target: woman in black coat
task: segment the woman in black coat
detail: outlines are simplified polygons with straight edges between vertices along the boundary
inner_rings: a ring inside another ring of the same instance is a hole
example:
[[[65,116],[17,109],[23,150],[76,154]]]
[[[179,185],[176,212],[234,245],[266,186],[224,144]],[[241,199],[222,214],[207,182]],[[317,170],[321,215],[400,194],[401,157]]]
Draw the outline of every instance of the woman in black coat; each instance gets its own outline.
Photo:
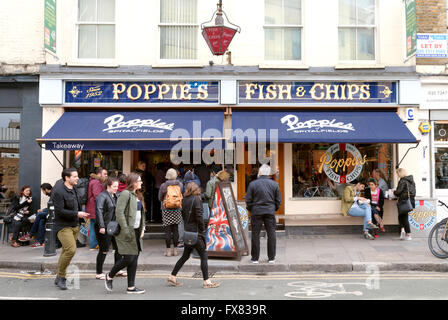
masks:
[[[214,288],[219,287],[220,283],[211,282],[208,275],[208,259],[206,251],[205,232],[205,228],[203,218],[201,195],[201,189],[195,182],[191,182],[186,185],[186,190],[183,198],[182,207],[182,215],[185,227],[185,231],[198,232],[198,238],[196,243],[194,246],[184,245],[184,250],[183,254],[176,264],[171,274],[168,279],[168,282],[174,286],[180,286],[183,284],[177,281],[176,276],[180,269],[189,258],[193,250],[196,249],[201,259],[201,268],[203,276],[203,288]]]
[[[115,219],[115,211],[117,199],[117,193],[119,181],[115,178],[109,178],[106,183],[106,190],[98,195],[96,199],[96,218],[94,228],[99,247],[96,264],[96,279],[104,280],[105,275],[103,273],[103,265],[111,243],[115,251],[114,260],[116,264],[120,257],[114,237],[107,234],[107,227],[109,223]]]
[[[396,189],[393,194],[398,198],[397,204],[403,201],[407,201],[408,197],[410,199],[412,207],[415,208],[415,201],[416,189],[414,180],[412,175],[407,175],[406,169],[400,168],[397,169],[397,174],[400,179]],[[401,229],[400,236],[400,240],[412,240],[411,236],[411,232],[409,222],[409,212],[399,212],[398,218]]]
[[[376,221],[382,232],[385,232],[384,225],[382,220],[384,211],[383,207],[384,205],[384,195],[382,190],[378,186],[377,180],[371,177],[368,181],[368,188],[365,189],[365,198],[370,200],[371,210],[372,208],[372,214]]]

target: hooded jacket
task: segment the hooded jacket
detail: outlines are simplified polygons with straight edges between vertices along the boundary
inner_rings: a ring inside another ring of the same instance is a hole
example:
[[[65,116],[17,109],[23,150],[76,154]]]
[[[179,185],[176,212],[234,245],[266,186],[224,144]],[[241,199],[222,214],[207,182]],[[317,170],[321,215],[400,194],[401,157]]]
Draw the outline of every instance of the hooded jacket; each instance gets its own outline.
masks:
[[[216,182],[227,181],[228,181],[230,177],[229,173],[224,170],[217,172],[217,174],[210,180],[209,180],[206,186],[205,198],[207,199],[210,210],[213,206],[213,202],[215,194],[216,188]]]
[[[398,197],[398,201],[407,200],[408,198],[408,191],[409,189],[409,194],[413,208],[415,208],[415,202],[416,188],[414,180],[412,175],[409,175],[404,177],[399,180],[397,188],[394,192],[394,195]]]

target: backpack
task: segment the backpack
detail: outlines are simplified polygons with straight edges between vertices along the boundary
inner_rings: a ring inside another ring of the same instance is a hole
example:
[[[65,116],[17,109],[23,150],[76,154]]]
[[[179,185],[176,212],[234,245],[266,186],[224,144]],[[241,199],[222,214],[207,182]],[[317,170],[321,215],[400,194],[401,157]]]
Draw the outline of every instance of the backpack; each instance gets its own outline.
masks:
[[[167,191],[164,199],[163,204],[166,209],[176,209],[181,208],[182,204],[182,199],[183,199],[179,185],[170,185],[167,187]]]
[[[88,190],[90,179],[86,178],[81,178],[78,180],[78,184],[76,186],[76,190],[78,198],[80,205],[86,205],[88,201]]]

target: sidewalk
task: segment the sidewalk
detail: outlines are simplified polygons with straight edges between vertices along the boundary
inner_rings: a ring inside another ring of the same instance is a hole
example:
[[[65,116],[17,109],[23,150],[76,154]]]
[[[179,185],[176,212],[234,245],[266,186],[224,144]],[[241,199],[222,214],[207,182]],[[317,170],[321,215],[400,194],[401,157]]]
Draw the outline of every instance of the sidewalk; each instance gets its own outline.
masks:
[[[273,266],[267,263],[266,250],[266,238],[261,238],[261,251],[260,262],[257,266],[250,263],[250,256],[243,256],[241,260],[221,258],[209,258],[209,272],[215,272],[241,273],[248,272],[260,274],[270,272],[365,272],[370,265],[374,264],[378,266],[380,271],[417,271],[448,272],[448,260],[439,259],[433,256],[428,247],[427,238],[415,238],[411,241],[401,241],[396,234],[386,234],[375,240],[364,240],[361,235],[321,235],[311,236],[277,237],[277,253],[276,262]],[[14,248],[3,243],[0,247],[0,268],[40,271],[47,269],[56,272],[60,249],[57,250],[57,255],[52,257],[43,257],[44,248],[31,248],[27,246],[19,248]],[[164,257],[164,240],[148,239],[144,241],[144,248],[139,260],[139,270],[146,271],[159,271],[170,272],[179,257]],[[95,266],[97,251],[91,251],[86,247],[79,248],[72,262],[82,270],[95,270]],[[182,270],[186,272],[200,272],[200,260],[191,257]],[[104,269],[106,271],[112,267],[113,255],[111,251],[107,257]],[[182,254],[181,248],[178,254]]]

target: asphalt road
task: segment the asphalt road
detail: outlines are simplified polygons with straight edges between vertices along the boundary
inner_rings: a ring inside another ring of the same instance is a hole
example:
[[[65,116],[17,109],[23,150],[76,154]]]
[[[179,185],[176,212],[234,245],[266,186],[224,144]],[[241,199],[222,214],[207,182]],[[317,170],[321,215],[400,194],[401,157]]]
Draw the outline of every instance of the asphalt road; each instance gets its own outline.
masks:
[[[202,280],[198,274],[180,274],[179,279],[185,286],[177,288],[169,286],[166,281],[168,273],[162,272],[139,272],[136,281],[137,286],[147,290],[146,294],[140,295],[129,295],[125,293],[127,284],[126,278],[117,278],[114,282],[114,291],[110,293],[106,292],[103,281],[94,279],[94,273],[83,273],[75,277],[70,289],[63,292],[53,284],[55,275],[46,274],[37,274],[7,270],[0,271],[0,300],[124,300],[128,299],[147,300],[288,300],[363,300],[367,299],[390,300],[444,300],[448,299],[448,274],[442,273],[380,273],[373,271],[368,273],[324,274],[305,273],[301,274],[268,274],[264,275],[246,274],[214,274],[211,280],[221,282],[221,287],[217,289],[202,289]]]

